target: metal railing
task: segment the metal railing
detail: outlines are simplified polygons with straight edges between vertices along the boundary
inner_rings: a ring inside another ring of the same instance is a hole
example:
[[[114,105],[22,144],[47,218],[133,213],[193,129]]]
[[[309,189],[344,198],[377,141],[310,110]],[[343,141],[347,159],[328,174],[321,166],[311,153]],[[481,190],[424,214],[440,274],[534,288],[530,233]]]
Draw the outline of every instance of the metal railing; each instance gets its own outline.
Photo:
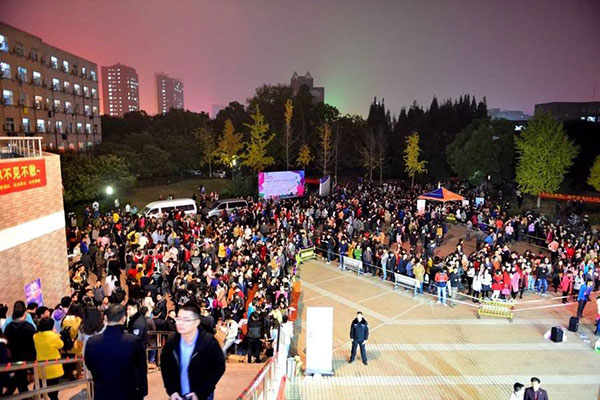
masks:
[[[278,355],[276,352],[262,368],[252,382],[242,393],[237,400],[269,400],[269,392],[273,389],[272,386],[275,379],[277,366]]]
[[[0,137],[0,149],[5,156],[5,158],[28,157],[42,157],[42,137]]]
[[[171,336],[177,332],[171,331],[148,331],[149,344],[146,348],[147,360],[151,359],[149,356],[151,351],[156,351],[156,367],[160,370],[160,361],[162,353],[162,350],[167,339]]]
[[[0,364],[0,373],[8,374],[24,370],[32,370],[34,379],[33,382],[33,390],[16,395],[4,396],[3,399],[10,400],[16,400],[33,398],[37,400],[48,399],[48,393],[59,391],[70,388],[79,386],[83,384],[86,384],[87,399],[90,400],[93,398],[92,391],[91,379],[87,378],[87,372],[84,370],[83,378],[48,386],[48,383],[45,374],[45,367],[58,365],[83,363],[83,357],[78,357],[53,360],[26,362],[20,362],[4,364]]]

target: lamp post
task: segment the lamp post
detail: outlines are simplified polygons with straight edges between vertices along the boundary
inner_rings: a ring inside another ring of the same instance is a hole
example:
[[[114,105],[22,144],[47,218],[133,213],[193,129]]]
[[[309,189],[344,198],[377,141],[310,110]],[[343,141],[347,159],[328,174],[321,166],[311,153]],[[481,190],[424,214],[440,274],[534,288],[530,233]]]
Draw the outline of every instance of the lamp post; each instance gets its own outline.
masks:
[[[107,195],[110,196],[114,193],[114,190],[112,186],[107,186],[105,190]]]

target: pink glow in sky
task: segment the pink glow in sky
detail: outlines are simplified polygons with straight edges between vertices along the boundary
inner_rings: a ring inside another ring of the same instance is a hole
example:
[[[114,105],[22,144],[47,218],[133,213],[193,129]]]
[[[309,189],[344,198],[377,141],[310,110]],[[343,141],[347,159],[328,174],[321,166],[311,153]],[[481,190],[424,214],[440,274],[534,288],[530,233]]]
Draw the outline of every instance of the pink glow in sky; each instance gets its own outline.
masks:
[[[194,111],[211,111],[212,104],[226,104],[234,99],[243,102],[263,83],[288,83],[292,73],[311,71],[317,86],[326,86],[326,102],[336,106],[344,113],[366,114],[373,96],[384,97],[388,108],[394,113],[416,101],[427,106],[435,94],[441,99],[471,92],[478,98],[487,96],[489,106],[532,111],[535,103],[554,101],[591,101],[600,97],[600,4],[597,0],[482,1],[478,0],[410,1],[307,0],[299,1],[277,0],[206,0],[126,0],[79,1],[63,0],[0,0],[0,20],[41,37],[44,41],[94,61],[100,66],[118,62],[135,67],[140,78],[141,107],[152,114],[156,112],[154,73],[160,71],[183,80],[185,88],[185,107]]]

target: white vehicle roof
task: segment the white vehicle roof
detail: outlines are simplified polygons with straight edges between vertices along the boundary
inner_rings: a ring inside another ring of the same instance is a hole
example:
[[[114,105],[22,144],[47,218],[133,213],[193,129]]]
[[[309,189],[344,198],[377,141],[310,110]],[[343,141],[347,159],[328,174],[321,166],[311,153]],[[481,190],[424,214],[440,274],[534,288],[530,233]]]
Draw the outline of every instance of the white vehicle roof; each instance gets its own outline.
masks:
[[[149,203],[146,206],[146,208],[160,208],[165,207],[182,205],[189,204],[195,204],[195,200],[188,198],[184,198],[182,199],[162,200]]]

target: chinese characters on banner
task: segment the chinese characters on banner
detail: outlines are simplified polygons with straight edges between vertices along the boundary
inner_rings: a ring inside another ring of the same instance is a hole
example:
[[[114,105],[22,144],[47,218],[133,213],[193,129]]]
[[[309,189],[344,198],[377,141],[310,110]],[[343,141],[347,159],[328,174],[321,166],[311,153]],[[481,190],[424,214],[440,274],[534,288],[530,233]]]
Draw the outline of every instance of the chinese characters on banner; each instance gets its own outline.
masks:
[[[6,162],[0,163],[0,195],[46,186],[46,172],[44,159],[38,159],[34,160],[26,160]]]
[[[43,299],[41,283],[40,277],[34,281],[30,283],[25,286],[25,299],[26,304],[31,304],[29,303],[36,302],[39,306],[43,306]]]

